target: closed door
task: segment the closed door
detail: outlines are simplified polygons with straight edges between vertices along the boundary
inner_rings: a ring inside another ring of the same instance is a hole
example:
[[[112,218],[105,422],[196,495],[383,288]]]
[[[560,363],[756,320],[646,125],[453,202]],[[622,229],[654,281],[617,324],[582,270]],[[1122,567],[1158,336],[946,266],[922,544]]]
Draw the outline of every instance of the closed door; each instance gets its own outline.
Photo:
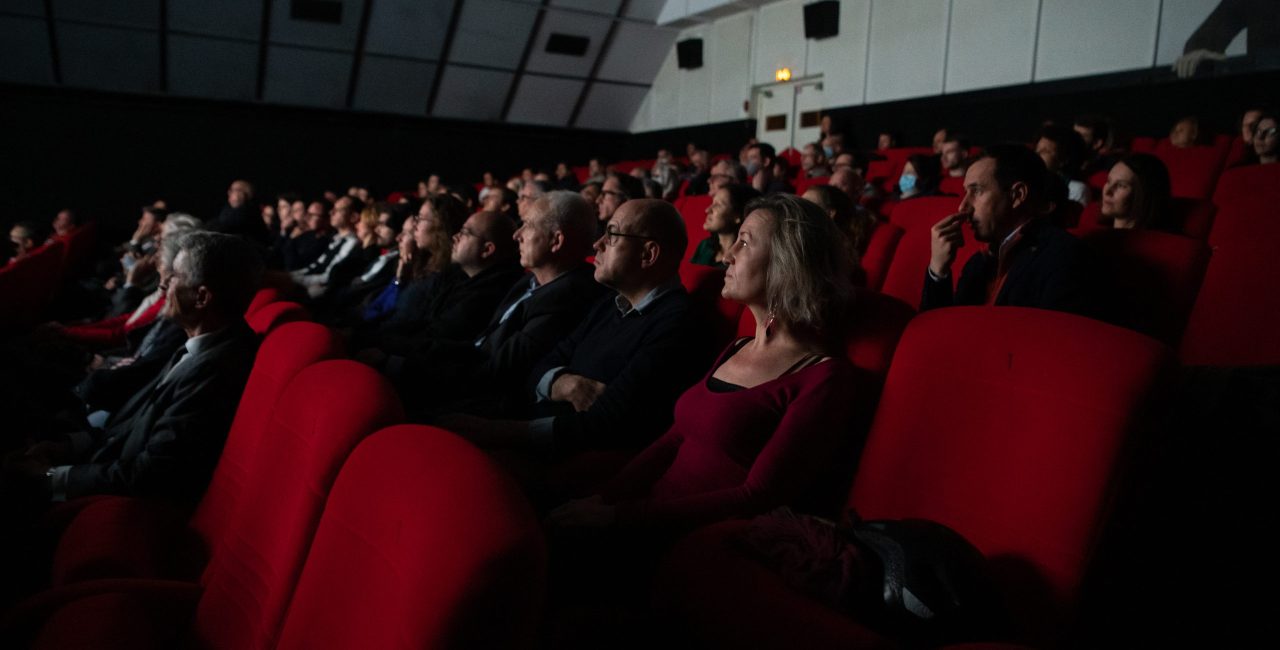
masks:
[[[818,140],[820,135],[821,113],[823,106],[823,87],[820,81],[799,83],[794,87],[791,142],[790,146],[802,151],[805,145]]]
[[[781,83],[757,88],[756,95],[757,140],[771,144],[779,152],[791,147],[800,149],[806,144],[817,140],[820,132],[820,114],[823,104],[822,83],[818,80],[809,80],[801,82]]]

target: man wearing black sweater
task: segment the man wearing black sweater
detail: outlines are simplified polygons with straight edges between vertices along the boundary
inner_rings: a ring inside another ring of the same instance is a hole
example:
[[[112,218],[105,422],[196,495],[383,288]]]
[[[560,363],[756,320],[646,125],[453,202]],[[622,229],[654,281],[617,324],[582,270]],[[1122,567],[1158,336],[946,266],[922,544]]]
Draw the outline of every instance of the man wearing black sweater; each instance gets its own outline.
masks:
[[[651,442],[670,425],[674,404],[679,395],[706,369],[710,329],[696,321],[690,300],[677,275],[688,242],[682,220],[671,204],[658,200],[629,200],[616,211],[605,234],[595,243],[595,280],[615,291],[596,302],[588,317],[536,366],[530,377],[530,393],[535,396],[531,420],[486,421],[467,418],[450,418],[447,425],[485,446],[532,449],[560,456],[590,450],[611,449],[636,450]]]

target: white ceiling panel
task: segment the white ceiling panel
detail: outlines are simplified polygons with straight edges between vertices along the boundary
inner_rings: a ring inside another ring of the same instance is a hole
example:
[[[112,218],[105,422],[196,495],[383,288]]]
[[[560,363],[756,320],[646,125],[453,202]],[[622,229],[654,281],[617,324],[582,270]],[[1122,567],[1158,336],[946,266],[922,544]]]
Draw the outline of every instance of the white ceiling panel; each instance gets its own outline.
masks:
[[[608,51],[598,72],[598,78],[648,84],[652,82],[678,35],[678,30],[666,28],[652,27],[630,23],[623,23],[618,25]]]
[[[500,118],[504,101],[514,77],[513,73],[453,66],[447,66],[441,81],[434,109],[433,116],[495,121]]]
[[[454,4],[451,0],[377,0],[373,5],[365,46],[366,52],[422,59],[439,60]]]
[[[559,7],[603,14],[611,16],[615,16],[622,3],[621,0],[551,0],[550,5],[554,7]]]
[[[420,116],[425,115],[428,96],[437,70],[437,64],[366,55],[361,64],[354,105],[358,109]]]
[[[1042,0],[1038,45],[1036,54],[1034,80],[1039,81],[1112,72],[1123,70],[1150,67],[1156,52],[1160,0],[1129,0],[1125,2],[1113,2],[1109,0]]]
[[[583,128],[624,131],[628,129],[641,106],[648,92],[648,88],[596,82],[591,88],[575,126]]]
[[[945,79],[945,91],[949,93],[984,88],[1026,83],[1031,81],[1035,47],[1035,38],[1039,7],[1019,0],[964,0],[952,14],[951,20]]]
[[[43,18],[45,16],[43,0],[6,0],[3,4],[3,9],[5,12],[37,17]]]
[[[49,84],[53,82],[53,77],[47,25],[46,20],[20,17],[0,16],[0,80],[19,83]]]
[[[628,18],[650,22],[656,22],[663,8],[667,4],[667,0],[633,0],[628,4],[625,15]]]
[[[950,4],[929,0],[900,0],[889,2],[873,1],[870,19],[870,56],[867,64],[866,101],[870,103],[941,94],[943,90],[945,47],[949,21]]]
[[[336,108],[344,107],[352,61],[350,54],[306,50],[284,46],[271,46],[268,53],[264,97],[267,101],[289,104]]]
[[[99,24],[138,27],[153,29],[159,29],[159,0],[114,0],[109,2],[101,0],[53,0],[53,14],[58,19],[83,21]]]
[[[500,0],[470,0],[464,3],[449,56],[450,61],[497,67],[513,70],[517,68],[539,9],[535,6]]]
[[[612,21],[608,18],[592,16],[583,14],[549,10],[545,15],[534,47],[530,54],[527,67],[528,71],[584,77],[588,76]],[[551,33],[556,33],[589,38],[590,42],[583,57],[549,53],[544,50]]]
[[[241,39],[259,40],[261,34],[262,0],[218,0],[214,2],[207,0],[167,0],[167,24],[171,30]]]
[[[159,90],[159,34],[126,29],[64,23],[60,22],[55,26],[63,81],[66,85],[115,91],[134,92],[154,92]]]
[[[296,20],[291,17],[290,0],[273,0],[270,24],[270,39],[273,44],[284,44],[353,51],[356,43],[363,2],[357,0],[345,0],[341,2],[342,8],[340,24],[335,24],[303,20]]]
[[[224,39],[211,39],[194,36],[170,35],[168,43],[168,87],[173,94],[221,99],[250,101],[255,100],[259,49],[257,44],[232,42]]]
[[[521,78],[508,118],[509,122],[563,126],[567,126],[569,118],[586,82],[580,80],[526,75]]]

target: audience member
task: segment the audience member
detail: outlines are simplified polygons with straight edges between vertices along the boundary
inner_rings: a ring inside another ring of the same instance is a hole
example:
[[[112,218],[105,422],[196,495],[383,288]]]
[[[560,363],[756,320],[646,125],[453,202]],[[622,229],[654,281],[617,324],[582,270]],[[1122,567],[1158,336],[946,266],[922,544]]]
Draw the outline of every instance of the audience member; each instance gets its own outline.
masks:
[[[482,210],[504,214],[514,221],[519,220],[519,195],[515,192],[506,187],[492,187],[482,202]]]
[[[684,192],[685,196],[704,195],[710,192],[709,184],[711,173],[710,157],[706,150],[696,149],[689,152],[690,167],[687,178],[687,185]]]
[[[349,256],[356,253],[360,244],[354,232],[354,223],[363,207],[355,197],[342,196],[334,203],[330,213],[330,226],[334,229],[335,233],[326,250],[314,261],[306,267],[292,272],[293,280],[303,287],[312,298],[318,298],[329,288],[331,273]]]
[[[1044,308],[1094,316],[1101,303],[1093,276],[1095,268],[1083,244],[1042,217],[1045,200],[1044,179],[1047,171],[1041,158],[1022,145],[993,145],[969,167],[965,177],[966,193],[960,204],[960,212],[943,219],[932,227],[932,253],[924,284],[921,311],[951,305],[1005,305]],[[960,224],[966,221],[971,225],[974,238],[988,247],[971,257],[965,266],[953,291],[950,273],[959,247],[965,243]]]
[[[1169,229],[1168,214],[1171,189],[1169,174],[1163,162],[1154,155],[1142,153],[1131,153],[1122,158],[1111,167],[1103,193],[1100,212],[1102,222],[1108,222],[1116,229]]]
[[[1252,142],[1252,147],[1247,149],[1240,164],[1274,164],[1280,156],[1280,138],[1277,134],[1278,121],[1275,113],[1264,112],[1259,115]]]
[[[579,195],[591,205],[596,205],[602,191],[603,183],[585,183],[579,190]]]
[[[253,207],[254,189],[252,184],[245,180],[234,180],[227,190],[227,202],[216,219],[207,225],[211,231],[237,235],[257,244],[267,245],[270,238],[257,210]]]
[[[1080,179],[1080,172],[1085,150],[1084,140],[1075,130],[1052,123],[1043,127],[1038,138],[1035,150],[1048,170],[1059,175],[1067,182],[1069,199],[1085,206],[1091,199],[1089,187]]]
[[[550,185],[545,182],[530,179],[528,182],[523,183],[517,194],[517,212],[518,220],[522,221],[525,219],[528,209],[537,198],[550,191]]]
[[[629,175],[612,172],[607,175],[596,203],[597,207],[597,218],[599,222],[598,232],[602,232],[618,208],[624,203],[630,200],[644,198],[645,194],[643,186],[639,179]]]
[[[305,268],[315,262],[332,244],[334,231],[331,226],[329,216],[332,206],[322,199],[307,204],[305,213],[297,226],[288,234],[288,238],[280,244],[280,257],[285,271],[294,271]],[[296,201],[291,208],[291,212],[298,203]]]
[[[757,319],[756,335],[733,342],[706,376],[683,394],[676,405],[672,427],[591,497],[570,502],[553,511],[548,522],[561,527],[634,527],[681,530],[727,518],[761,514],[783,504],[807,510],[831,499],[813,494],[839,468],[848,468],[858,442],[850,434],[854,386],[852,369],[837,345],[840,317],[849,302],[848,263],[833,224],[815,205],[789,195],[771,195],[753,201],[729,260],[723,296],[745,304]]]
[[[721,188],[713,196],[713,200],[706,210],[706,217],[703,227],[710,235],[698,244],[690,260],[690,263],[726,268],[730,247],[736,241],[739,229],[746,216],[745,210],[748,203],[761,195],[750,185],[731,184]]]
[[[602,183],[604,182],[607,170],[602,160],[598,158],[591,158],[588,162],[588,178],[583,182],[587,183],[596,182]]]
[[[31,494],[44,500],[60,501],[95,494],[122,494],[148,497],[191,505],[201,497],[215,466],[254,359],[258,341],[242,317],[257,287],[262,271],[261,257],[251,246],[236,238],[212,233],[192,233],[185,236],[166,283],[166,316],[179,324],[188,336],[187,342],[153,380],[108,419],[103,428],[58,436],[29,446],[24,457],[5,463],[7,478],[25,482]]]
[[[711,169],[705,194],[713,193],[726,186],[733,184],[746,184],[749,178],[748,169],[737,161],[726,158],[716,162]]]
[[[746,149],[747,157],[746,172],[751,178],[752,187],[763,194],[786,193],[794,193],[794,187],[783,178],[776,175],[774,166],[777,159],[776,151],[773,146],[767,143],[753,143]]]
[[[933,135],[931,140],[933,151],[935,155],[940,155],[942,152],[944,142],[948,139],[950,132],[946,127],[937,130]]]
[[[1087,175],[1110,169],[1115,160],[1111,152],[1112,144],[1112,132],[1110,119],[1096,115],[1081,115],[1074,120],[1073,129],[1079,134],[1085,146],[1083,158],[1083,173]]]
[[[662,199],[674,200],[679,189],[681,180],[679,167],[668,149],[660,149],[651,172],[651,176],[662,188]]]
[[[78,227],[79,223],[75,210],[70,209],[62,209],[56,215],[51,225],[54,238],[64,238],[71,234]]]
[[[850,196],[840,189],[829,185],[816,185],[808,188],[802,198],[818,205],[832,220],[839,232],[843,234],[848,245],[848,253],[856,278],[862,279],[858,262],[865,252],[872,232],[876,226],[876,218],[871,212],[854,202]]]
[[[1188,116],[1178,120],[1172,128],[1169,135],[1169,144],[1175,148],[1186,148],[1200,144],[1200,129],[1198,117]]]
[[[940,159],[941,165],[947,176],[963,178],[969,161],[969,152],[971,144],[967,138],[951,132],[941,146]]]
[[[555,189],[575,191],[579,189],[579,183],[575,173],[568,163],[562,161],[557,163],[555,170],[555,177],[552,184]]]
[[[43,245],[47,237],[43,225],[33,221],[21,221],[14,225],[10,231],[9,238],[14,250],[14,255],[7,263],[12,263],[27,256],[33,251]]]
[[[806,178],[813,178],[830,176],[831,171],[821,143],[814,142],[805,145],[803,151],[801,159],[801,166],[804,172]]]
[[[921,154],[914,154],[909,156],[898,179],[897,189],[898,197],[902,200],[907,200],[919,197],[937,195],[940,179],[940,164],[936,156]]]

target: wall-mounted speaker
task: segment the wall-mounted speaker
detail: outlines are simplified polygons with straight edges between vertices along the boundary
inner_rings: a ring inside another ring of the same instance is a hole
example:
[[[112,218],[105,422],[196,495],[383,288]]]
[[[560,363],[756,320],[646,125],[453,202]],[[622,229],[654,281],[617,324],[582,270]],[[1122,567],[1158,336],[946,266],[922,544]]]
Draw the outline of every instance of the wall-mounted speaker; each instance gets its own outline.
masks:
[[[570,35],[559,33],[551,33],[545,47],[545,51],[549,53],[580,57],[584,56],[589,46],[591,40],[587,37]]]
[[[682,69],[696,69],[702,67],[703,63],[703,39],[699,38],[692,38],[681,41],[677,43],[677,49],[678,67]]]
[[[824,0],[808,4],[803,7],[804,15],[804,21],[805,37],[812,39],[822,39],[838,35],[839,25],[839,0]]]

